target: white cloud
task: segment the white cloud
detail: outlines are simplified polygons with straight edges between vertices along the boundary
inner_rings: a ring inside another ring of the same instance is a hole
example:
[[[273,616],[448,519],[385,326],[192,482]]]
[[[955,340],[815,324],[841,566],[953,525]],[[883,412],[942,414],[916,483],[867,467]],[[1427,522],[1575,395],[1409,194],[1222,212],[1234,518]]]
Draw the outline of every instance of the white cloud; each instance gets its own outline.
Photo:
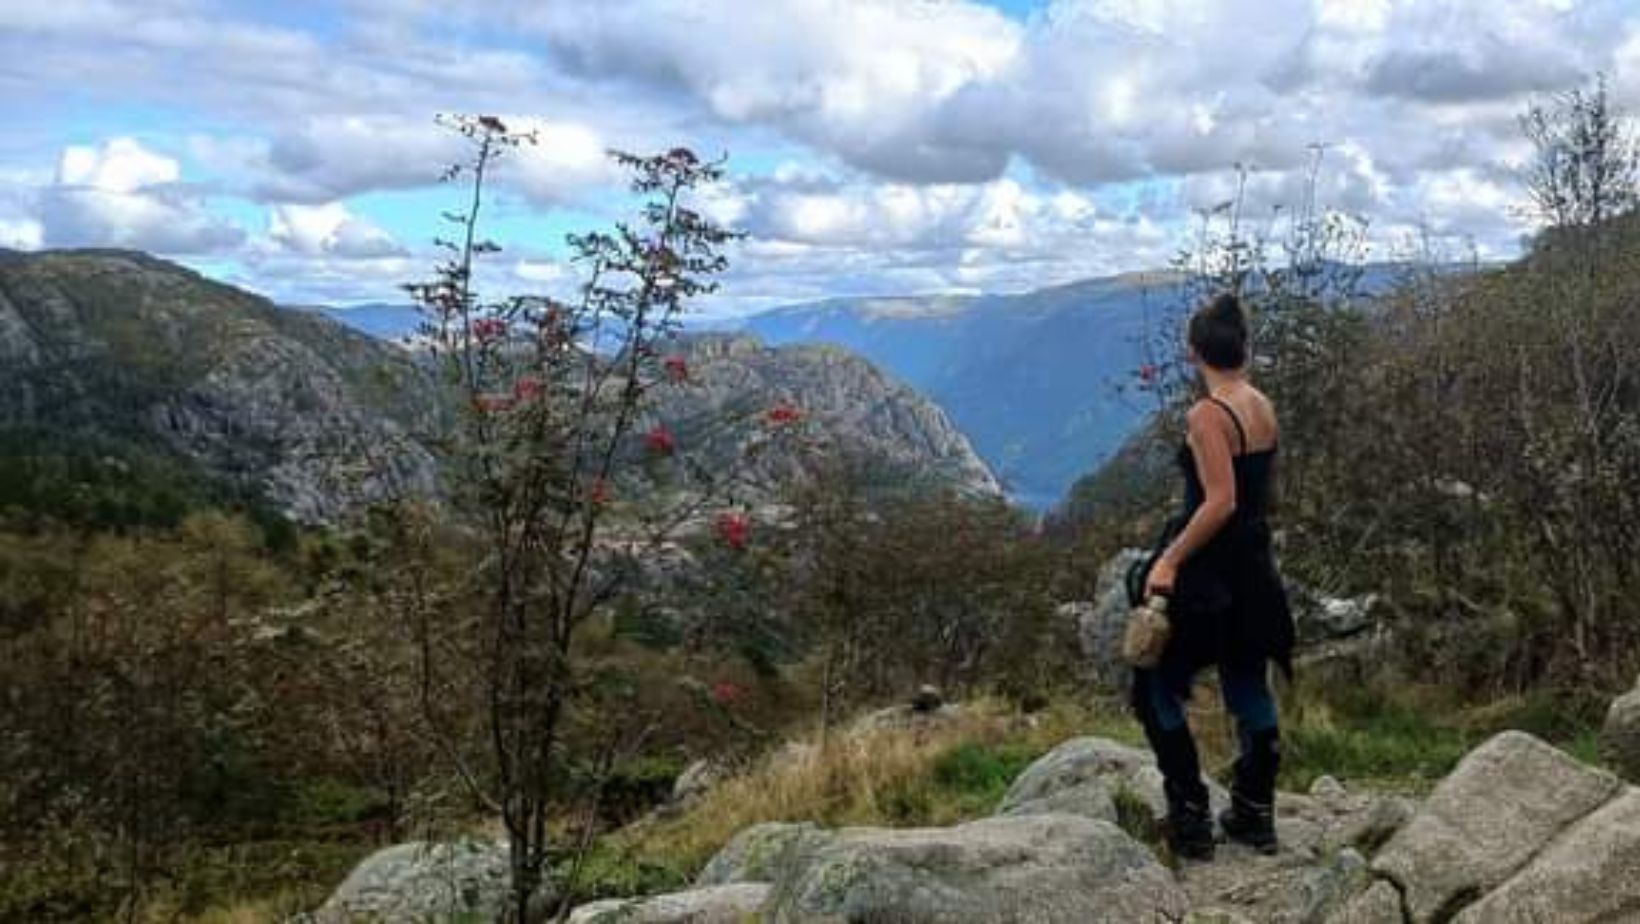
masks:
[[[621,181],[622,175],[608,154],[608,146],[597,132],[585,125],[512,116],[504,119],[510,130],[534,133],[535,141],[512,151],[502,163],[499,178],[536,203],[546,205],[573,201],[591,191]]]
[[[261,200],[319,205],[366,192],[420,188],[434,185],[447,167],[471,159],[471,149],[457,133],[438,124],[432,116],[415,120],[398,116],[315,117],[270,139],[196,137],[191,141],[194,154],[238,188]],[[511,131],[534,134],[536,141],[505,152],[495,173],[498,182],[540,205],[568,203],[621,178],[606,152],[607,146],[598,132],[582,123],[501,115]]]
[[[419,241],[423,233],[364,223],[347,200],[364,192],[429,187],[462,145],[431,123],[435,111],[491,112],[543,134],[541,146],[514,152],[496,176],[521,214],[565,204],[601,211],[617,178],[604,148],[728,150],[758,173],[704,192],[702,210],[755,234],[738,252],[733,288],[746,299],[847,290],[1021,286],[1165,262],[1192,210],[1227,198],[1237,163],[1249,168],[1246,213],[1260,216],[1302,202],[1309,143],[1329,144],[1317,199],[1368,216],[1379,229],[1436,228],[1503,248],[1520,230],[1511,206],[1521,193],[1506,168],[1525,157],[1513,118],[1529,97],[1607,70],[1618,102],[1640,108],[1640,9],[1625,0],[1053,0],[1032,16],[1012,19],[974,0],[560,0],[547,4],[358,0],[328,8],[330,28],[275,25],[213,0],[58,0],[0,7],[0,111],[23,127],[0,142],[0,240],[137,245],[174,253],[233,251],[243,235],[205,210],[202,187],[188,184],[160,123],[131,138],[63,151],[63,128],[46,113],[69,85],[84,104],[183,113],[193,137],[188,169],[202,168],[213,196],[231,195],[270,210],[267,228],[243,251],[272,285],[312,284],[316,293],[387,284],[404,253],[388,232]],[[494,278],[516,285],[555,284],[551,260],[531,255]],[[7,163],[55,161],[57,176],[6,188]]]
[[[56,178],[58,185],[90,187],[114,193],[134,193],[145,187],[179,182],[181,172],[178,162],[148,150],[132,138],[115,138],[98,147],[72,146],[62,151]]]
[[[352,214],[343,203],[333,202],[317,206],[294,204],[281,204],[271,208],[267,240],[274,245],[294,253],[309,256],[332,256],[344,258],[379,258],[403,255],[405,251],[388,233],[370,222]]]
[[[31,250],[40,248],[44,240],[44,232],[39,222],[31,219],[0,219],[0,248]]]
[[[132,138],[115,138],[96,146],[71,146],[61,153],[54,183],[42,191],[39,212],[42,243],[53,246],[108,246],[141,249],[164,254],[204,253],[232,248],[243,240],[243,231],[206,211],[197,193],[180,184],[180,163],[154,151]]]
[[[592,0],[564,0],[535,6],[523,21],[582,74],[630,78],[690,92],[718,117],[732,123],[771,123],[884,175],[907,178],[972,179],[997,175],[1004,163],[996,152],[943,143],[934,120],[939,106],[971,82],[1000,74],[1020,52],[1021,26],[991,8],[965,2],[931,3],[920,0],[786,0],[754,3],[705,3],[677,0],[609,4]]]

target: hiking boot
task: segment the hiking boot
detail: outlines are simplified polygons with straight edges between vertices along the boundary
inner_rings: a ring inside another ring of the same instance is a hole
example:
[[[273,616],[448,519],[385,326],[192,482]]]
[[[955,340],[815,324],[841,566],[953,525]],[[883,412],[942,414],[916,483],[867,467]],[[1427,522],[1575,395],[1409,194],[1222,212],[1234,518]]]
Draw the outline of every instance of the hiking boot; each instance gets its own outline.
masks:
[[[1210,812],[1207,803],[1175,803],[1170,799],[1165,835],[1167,845],[1174,856],[1182,859],[1208,861],[1213,859],[1216,847]]]
[[[1202,780],[1196,748],[1188,725],[1167,731],[1153,730],[1152,743],[1157,755],[1158,769],[1162,770],[1168,811],[1165,828],[1166,840],[1174,855],[1183,859],[1210,860],[1214,854],[1214,837],[1208,790]]]
[[[1240,843],[1271,856],[1279,851],[1279,845],[1274,823],[1273,805],[1252,803],[1232,792],[1231,806],[1219,814],[1218,822],[1228,841]]]
[[[1280,763],[1280,738],[1278,729],[1272,728],[1244,735],[1242,739],[1242,752],[1235,763],[1230,807],[1219,815],[1219,823],[1228,840],[1239,842],[1266,854],[1275,854],[1279,848],[1274,822],[1275,783]]]

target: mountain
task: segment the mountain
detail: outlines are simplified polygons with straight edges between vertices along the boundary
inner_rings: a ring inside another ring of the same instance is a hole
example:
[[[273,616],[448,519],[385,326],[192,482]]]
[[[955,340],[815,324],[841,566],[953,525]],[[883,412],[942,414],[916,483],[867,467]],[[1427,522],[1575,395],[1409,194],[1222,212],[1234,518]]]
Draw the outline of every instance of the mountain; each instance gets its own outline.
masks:
[[[287,309],[160,259],[131,251],[85,250],[34,253],[0,252],[0,471],[8,484],[0,488],[0,506],[32,505],[54,513],[92,481],[125,497],[122,483],[163,481],[175,488],[160,501],[144,498],[137,507],[174,509],[177,496],[254,501],[304,523],[330,520],[355,503],[391,495],[436,493],[440,474],[431,436],[445,429],[454,405],[416,353],[360,332],[317,311]],[[689,385],[666,391],[653,413],[685,438],[722,440],[724,453],[763,422],[766,409],[783,400],[803,409],[814,438],[829,451],[867,460],[874,470],[907,472],[973,493],[998,494],[996,479],[942,412],[915,391],[841,348],[810,346],[771,349],[748,336],[690,336],[676,346],[693,367]],[[757,464],[770,479],[801,470],[809,457],[776,452]],[[735,430],[707,424],[738,415],[745,418]],[[73,468],[68,485],[52,471]]]
[[[121,467],[139,459],[161,468],[173,463],[306,522],[331,518],[354,500],[403,491],[431,491],[438,475],[435,459],[416,437],[432,430],[441,406],[436,386],[409,354],[313,313],[291,311],[158,258],[134,252],[85,250],[37,253],[0,252],[0,424],[17,444],[82,447],[92,440]]]
[[[753,335],[742,334],[694,334],[678,338],[675,348],[690,369],[687,385],[661,390],[651,416],[670,427],[685,445],[707,444],[704,455],[728,466],[751,427],[763,427],[767,410],[785,402],[798,410],[806,421],[805,446],[754,460],[752,473],[762,482],[776,484],[794,475],[809,473],[815,456],[844,454],[870,470],[863,473],[877,484],[903,488],[917,484],[953,487],[969,495],[996,496],[1002,493],[1000,484],[969,442],[937,405],[865,359],[843,348],[815,343],[770,347]],[[726,428],[723,421],[743,422]]]
[[[1100,465],[1155,409],[1142,396],[1124,387],[1141,362],[1141,341],[1177,301],[1174,281],[1166,274],[1136,274],[1087,281],[1016,295],[838,299],[777,309],[747,319],[742,326],[772,343],[823,342],[848,347],[899,376],[943,407],[1017,500],[1040,509],[1058,501],[1078,476]]]
[[[412,304],[376,303],[366,303],[348,306],[290,306],[297,309],[320,313],[353,329],[381,340],[398,340],[415,335],[418,331],[423,319],[422,311]]]

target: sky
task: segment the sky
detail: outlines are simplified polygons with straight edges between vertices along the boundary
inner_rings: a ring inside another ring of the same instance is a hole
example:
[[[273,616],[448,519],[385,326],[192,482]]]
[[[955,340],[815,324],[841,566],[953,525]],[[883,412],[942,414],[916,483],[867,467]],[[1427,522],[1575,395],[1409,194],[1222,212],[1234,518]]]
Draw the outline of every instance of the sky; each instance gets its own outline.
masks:
[[[457,191],[438,178],[461,144],[434,121],[440,113],[488,113],[539,132],[540,144],[511,156],[490,193],[488,233],[506,249],[489,259],[482,281],[495,294],[566,290],[578,278],[562,243],[565,233],[609,226],[634,205],[606,151],[687,147],[727,159],[727,179],[700,194],[700,209],[744,232],[722,290],[702,310],[722,314],[835,295],[1016,291],[1165,264],[1188,241],[1197,216],[1230,198],[1245,170],[1245,214],[1270,223],[1300,203],[1315,145],[1322,145],[1317,201],[1368,221],[1373,257],[1393,259],[1425,237],[1456,254],[1507,259],[1529,230],[1519,172],[1528,154],[1516,117],[1532,101],[1606,75],[1617,104],[1640,112],[1640,0],[361,0],[0,0],[0,248],[107,246],[145,249],[291,304],[401,301],[399,285],[428,276],[442,212],[457,204]]]

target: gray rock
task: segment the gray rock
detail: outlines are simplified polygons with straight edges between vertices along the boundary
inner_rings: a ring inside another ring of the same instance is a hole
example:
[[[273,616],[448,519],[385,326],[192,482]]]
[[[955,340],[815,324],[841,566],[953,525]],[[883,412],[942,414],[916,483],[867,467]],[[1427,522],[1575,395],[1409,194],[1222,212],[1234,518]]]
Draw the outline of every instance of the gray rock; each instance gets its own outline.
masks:
[[[1617,772],[1629,781],[1640,783],[1640,684],[1635,689],[1613,701],[1610,706],[1600,736],[1600,746],[1603,759]]]
[[[1302,885],[1303,905],[1298,919],[1305,922],[1320,922],[1345,905],[1353,896],[1367,888],[1371,879],[1366,859],[1354,849],[1346,848],[1337,853],[1331,861],[1306,878]]]
[[[1385,796],[1372,801],[1366,810],[1349,819],[1337,832],[1331,840],[1336,845],[1354,847],[1370,856],[1380,848],[1416,814],[1417,805],[1409,799],[1395,796]]]
[[[1013,816],[1049,814],[1070,814],[1115,823],[1118,818],[1117,809],[1110,793],[1104,783],[1094,780],[1053,791],[1043,797],[1009,805],[1000,810],[997,814]]]
[[[1403,924],[1404,920],[1400,895],[1396,888],[1389,882],[1380,880],[1356,895],[1339,910],[1325,919],[1325,924]]]
[[[1186,913],[1186,899],[1166,869],[1143,847],[1110,823],[1069,815],[993,817],[946,829],[847,829],[816,849],[777,883],[765,916],[772,922],[895,922],[899,924],[969,921],[1022,924],[1177,921]]]
[[[1370,628],[1374,623],[1373,611],[1378,599],[1376,595],[1342,598],[1314,592],[1297,585],[1290,585],[1289,590],[1293,605],[1295,626],[1301,644],[1340,639],[1354,636]]]
[[[597,902],[575,909],[568,918],[569,924],[739,924],[758,914],[770,891],[770,886],[760,883],[735,883],[695,889],[634,900],[615,899]]]
[[[1308,792],[1311,797],[1329,805],[1340,803],[1348,797],[1348,791],[1339,781],[1328,775],[1324,775],[1317,778],[1312,784]]]
[[[673,806],[681,807],[691,803],[705,794],[725,776],[725,769],[721,764],[707,759],[697,759],[686,767],[674,782],[670,800]]]
[[[1250,919],[1232,910],[1216,908],[1196,909],[1188,913],[1184,919],[1182,924],[1254,924]]]
[[[407,921],[434,921],[464,917],[487,920],[499,917],[507,905],[510,879],[507,846],[493,842],[465,841],[452,843],[409,842],[379,850],[360,863],[311,918],[317,924],[351,924],[356,920]],[[550,895],[542,892],[535,903],[543,908],[551,904]]]
[[[772,822],[755,825],[741,831],[711,859],[696,879],[696,887],[745,882],[772,883],[789,869],[790,865],[800,859],[805,849],[830,839],[832,835],[811,823],[786,823]]]
[[[1419,811],[1376,855],[1372,869],[1402,886],[1408,912],[1416,923],[1446,919],[1468,902],[1503,882],[1563,829],[1613,797],[1622,785],[1611,775],[1585,766],[1567,755],[1523,732],[1509,731],[1497,735],[1469,754],[1434,791]]]
[[[1100,784],[1113,798],[1123,792],[1134,796],[1150,810],[1154,822],[1166,816],[1166,802],[1161,775],[1148,751],[1099,737],[1080,737],[1068,740],[1034,762],[1015,779],[996,810],[998,814],[1012,814],[1020,805],[1041,801],[1091,782]],[[1228,805],[1228,794],[1213,780],[1206,780],[1215,808]]]
[[[1014,805],[1047,797],[1056,792],[1091,781],[1128,780],[1154,764],[1149,752],[1108,739],[1088,736],[1069,739],[1035,761],[1017,776],[1003,797],[998,811],[1005,811]]]
[[[1120,642],[1129,610],[1125,586],[1125,575],[1134,562],[1142,560],[1146,553],[1138,549],[1123,549],[1101,568],[1097,579],[1095,600],[1062,603],[1057,612],[1063,621],[1074,622],[1080,647],[1094,682],[1109,687],[1119,687],[1126,684],[1130,669],[1120,657]]]
[[[1621,796],[1573,825],[1514,877],[1456,916],[1454,924],[1533,924],[1546,921],[1568,924],[1640,920],[1640,795],[1640,790],[1630,788]]]

